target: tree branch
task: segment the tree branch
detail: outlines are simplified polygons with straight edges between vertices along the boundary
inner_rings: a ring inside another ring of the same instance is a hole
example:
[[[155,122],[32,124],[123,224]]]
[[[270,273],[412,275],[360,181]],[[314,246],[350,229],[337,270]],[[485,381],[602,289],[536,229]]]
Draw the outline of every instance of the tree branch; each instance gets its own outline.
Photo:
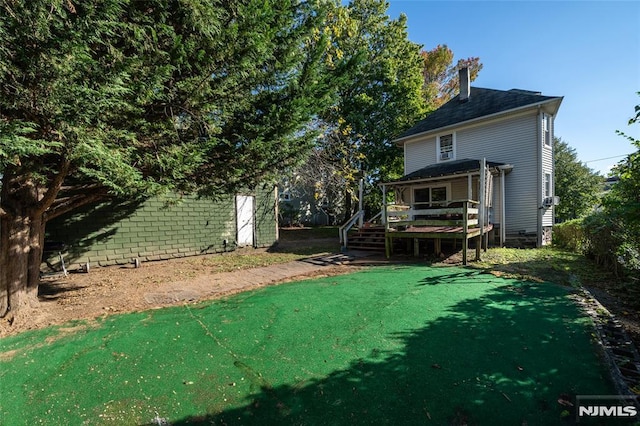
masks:
[[[38,201],[35,207],[35,211],[43,213],[47,208],[52,205],[56,198],[65,179],[69,172],[71,165],[71,161],[67,159],[63,159],[61,162],[60,168],[58,172],[53,179],[44,195],[42,199]]]
[[[71,211],[85,205],[107,198],[108,194],[105,188],[99,191],[95,191],[88,194],[81,194],[56,200],[54,202],[44,214],[44,218],[45,222],[53,219]]]

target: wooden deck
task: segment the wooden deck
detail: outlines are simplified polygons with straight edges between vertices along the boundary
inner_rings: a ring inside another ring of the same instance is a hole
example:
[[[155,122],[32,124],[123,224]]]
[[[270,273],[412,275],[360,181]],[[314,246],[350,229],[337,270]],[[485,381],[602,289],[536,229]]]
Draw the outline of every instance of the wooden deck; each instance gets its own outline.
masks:
[[[387,257],[393,255],[393,239],[414,239],[414,255],[419,255],[419,241],[427,239],[434,240],[435,254],[439,255],[441,251],[441,239],[448,239],[461,240],[463,251],[463,264],[467,265],[468,239],[476,239],[476,260],[480,260],[480,253],[483,242],[486,249],[488,239],[482,242],[481,237],[486,236],[493,229],[493,225],[488,223],[482,229],[479,225],[477,208],[470,208],[475,203],[471,200],[465,200],[462,207],[451,207],[415,210],[408,206],[404,206],[399,209],[387,211],[387,223],[385,233],[385,248]],[[416,216],[422,219],[415,220]]]

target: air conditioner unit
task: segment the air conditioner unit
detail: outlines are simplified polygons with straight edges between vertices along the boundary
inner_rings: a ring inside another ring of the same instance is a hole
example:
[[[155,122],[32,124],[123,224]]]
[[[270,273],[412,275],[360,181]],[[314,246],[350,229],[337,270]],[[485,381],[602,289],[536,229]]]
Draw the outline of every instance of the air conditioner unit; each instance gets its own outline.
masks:
[[[440,153],[440,160],[448,160],[452,158],[453,157],[453,153],[451,152],[444,152]]]
[[[560,199],[558,196],[553,196],[551,197],[545,197],[543,200],[543,206],[546,207],[556,206],[559,205]]]

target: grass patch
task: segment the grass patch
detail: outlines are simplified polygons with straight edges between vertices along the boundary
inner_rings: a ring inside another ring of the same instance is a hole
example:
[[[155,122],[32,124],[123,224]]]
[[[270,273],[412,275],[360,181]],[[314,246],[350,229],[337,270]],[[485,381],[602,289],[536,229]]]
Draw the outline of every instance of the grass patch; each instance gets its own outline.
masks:
[[[303,259],[312,256],[327,253],[334,253],[340,251],[337,227],[320,227],[316,228],[290,228],[280,230],[280,242],[267,250],[263,252],[252,250],[240,250],[219,255],[204,257],[195,257],[186,261],[191,264],[210,268],[212,273],[223,272],[229,272],[242,269],[247,269],[275,265]]]
[[[197,258],[189,259],[188,262],[195,265],[201,265],[211,269],[211,273],[228,272],[239,270],[268,266],[285,263],[301,259],[305,257],[304,255],[292,253],[280,253],[258,252],[243,253],[234,252],[226,254],[208,257],[203,259]]]
[[[539,282],[548,281],[567,286],[578,286],[582,284],[590,284],[608,281],[613,277],[611,273],[604,271],[592,262],[588,261],[583,255],[554,247],[547,246],[535,249],[497,248],[492,248],[482,253],[482,260],[478,262],[471,262],[470,266],[481,269],[499,276],[530,280]]]

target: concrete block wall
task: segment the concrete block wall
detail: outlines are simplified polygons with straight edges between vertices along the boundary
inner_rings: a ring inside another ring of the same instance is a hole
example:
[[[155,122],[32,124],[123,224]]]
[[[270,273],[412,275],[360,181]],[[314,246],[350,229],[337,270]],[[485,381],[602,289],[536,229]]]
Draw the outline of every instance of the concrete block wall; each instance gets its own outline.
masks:
[[[269,247],[279,240],[278,225],[278,192],[275,186],[266,185],[257,188],[252,194],[256,196],[255,207],[255,247]]]
[[[149,261],[232,251],[236,249],[236,215],[235,196],[231,195],[215,201],[190,197],[168,199],[152,198],[140,203],[124,201],[113,201],[75,211],[49,222],[46,227],[47,241],[62,241],[68,246],[64,260],[72,269],[89,261],[92,266],[102,266],[131,263],[133,259]],[[277,240],[276,201],[274,187],[261,187],[249,193],[256,196],[255,211],[255,247],[268,247]],[[55,256],[50,256],[50,263],[55,264]]]

